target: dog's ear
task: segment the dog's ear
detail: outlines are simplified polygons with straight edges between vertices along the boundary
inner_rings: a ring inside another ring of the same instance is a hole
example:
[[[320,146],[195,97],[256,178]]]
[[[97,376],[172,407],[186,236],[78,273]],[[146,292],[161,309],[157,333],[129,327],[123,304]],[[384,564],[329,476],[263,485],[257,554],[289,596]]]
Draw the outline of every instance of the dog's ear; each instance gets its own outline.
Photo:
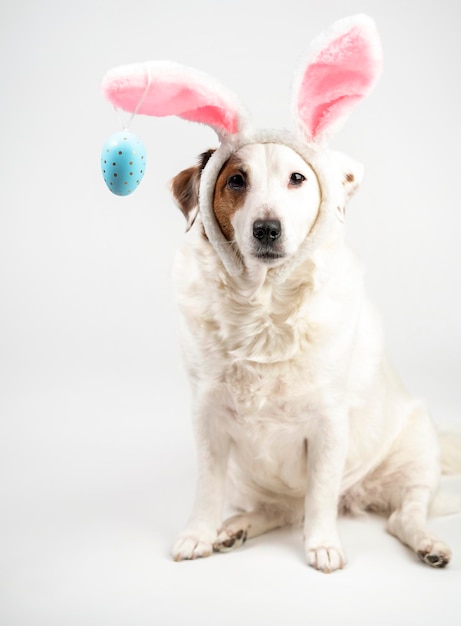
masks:
[[[337,175],[341,181],[344,192],[344,199],[346,203],[359,187],[363,179],[364,169],[362,164],[343,153],[335,151],[332,151],[330,154],[337,171]]]
[[[343,153],[335,151],[330,151],[329,153],[334,171],[334,177],[342,184],[342,198],[341,202],[337,207],[338,217],[343,223],[345,215],[347,203],[352,196],[361,184],[363,177],[364,169],[362,164]]]
[[[342,124],[354,106],[370,92],[380,75],[382,66],[382,53],[380,39],[374,21],[365,15],[357,15],[337,22],[327,31],[313,42],[311,60],[299,74],[294,91],[294,113],[305,139],[309,142],[323,144]]]
[[[199,193],[200,179],[202,171],[215,150],[211,149],[200,155],[198,164],[182,171],[173,178],[170,185],[171,191],[179,207],[186,219],[186,232],[191,228],[197,216],[199,208]]]

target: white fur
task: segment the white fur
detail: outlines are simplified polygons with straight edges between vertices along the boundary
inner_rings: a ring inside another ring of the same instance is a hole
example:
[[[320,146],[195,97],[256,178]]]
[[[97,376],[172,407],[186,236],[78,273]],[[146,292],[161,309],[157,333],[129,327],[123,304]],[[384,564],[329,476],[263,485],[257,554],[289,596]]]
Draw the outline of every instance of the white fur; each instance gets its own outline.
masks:
[[[443,566],[450,560],[450,549],[431,534],[426,526],[427,511],[440,476],[438,440],[424,406],[406,393],[384,355],[379,321],[365,296],[360,266],[344,242],[342,210],[330,217],[328,230],[293,264],[316,225],[321,192],[312,168],[287,145],[251,145],[242,147],[241,154],[250,173],[251,187],[244,204],[234,216],[235,241],[227,244],[237,250],[245,271],[233,276],[228,273],[214,247],[204,238],[200,216],[189,232],[178,259],[176,274],[184,354],[191,382],[198,457],[197,493],[191,519],[172,550],[175,560],[191,559],[230,549],[251,537],[281,525],[303,522],[306,559],[315,568],[328,572],[344,567],[345,556],[337,530],[337,510],[376,509],[389,514],[389,530],[430,565]],[[266,215],[282,222],[284,259],[273,265],[253,257],[252,222]],[[340,171],[349,161],[337,158],[336,185],[346,199],[357,183],[346,184]],[[222,520],[226,492],[242,512],[229,520]],[[293,170],[303,172],[308,180],[299,188],[287,188],[286,181]],[[280,279],[283,267],[291,268]]]

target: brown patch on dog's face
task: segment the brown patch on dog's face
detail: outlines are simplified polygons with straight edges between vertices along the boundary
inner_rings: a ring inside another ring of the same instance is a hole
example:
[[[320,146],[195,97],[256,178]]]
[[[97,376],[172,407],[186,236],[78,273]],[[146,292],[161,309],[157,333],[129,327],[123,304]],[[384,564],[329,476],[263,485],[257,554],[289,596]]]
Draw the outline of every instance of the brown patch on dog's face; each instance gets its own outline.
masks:
[[[213,208],[215,216],[226,239],[231,242],[234,238],[234,231],[231,220],[234,214],[243,206],[249,186],[248,176],[240,159],[234,154],[224,165],[219,174],[215,187],[213,202]]]
[[[175,199],[187,222],[186,231],[189,230],[194,222],[198,212],[198,198],[201,173],[215,150],[209,150],[200,155],[198,165],[189,168],[176,175],[171,182],[170,188]]]
[[[355,179],[353,174],[351,173],[346,173],[345,176],[345,181],[349,183],[355,182],[354,181]]]

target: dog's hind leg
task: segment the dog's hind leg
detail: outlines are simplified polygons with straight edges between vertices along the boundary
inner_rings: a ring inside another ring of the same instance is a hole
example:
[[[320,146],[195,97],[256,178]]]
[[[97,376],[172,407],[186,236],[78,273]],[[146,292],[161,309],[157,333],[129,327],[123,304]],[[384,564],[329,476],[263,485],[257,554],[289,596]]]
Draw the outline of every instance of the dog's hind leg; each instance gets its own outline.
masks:
[[[391,515],[388,521],[388,531],[406,545],[416,552],[423,562],[433,567],[440,568],[444,567],[450,562],[451,552],[448,546],[433,535],[427,528],[427,517],[432,491],[427,487],[415,485],[406,489],[403,494],[400,506]]]
[[[390,473],[385,480],[389,497],[388,502],[391,513],[388,522],[388,531],[415,552],[424,563],[436,568],[443,568],[450,562],[451,552],[447,545],[434,536],[427,526],[428,510],[439,483],[440,473],[440,452],[436,433],[424,408],[420,407],[410,416],[407,425],[387,463],[387,469]]]
[[[288,524],[287,512],[281,509],[264,506],[251,512],[238,514],[226,520],[223,524],[213,545],[214,552],[228,552],[244,544],[246,540],[252,538]]]

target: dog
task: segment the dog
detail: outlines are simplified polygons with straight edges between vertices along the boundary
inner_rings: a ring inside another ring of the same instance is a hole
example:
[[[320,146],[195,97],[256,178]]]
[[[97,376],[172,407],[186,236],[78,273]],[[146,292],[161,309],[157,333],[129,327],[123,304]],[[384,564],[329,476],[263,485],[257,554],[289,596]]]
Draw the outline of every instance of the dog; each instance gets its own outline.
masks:
[[[198,457],[197,492],[190,521],[172,549],[177,562],[235,549],[248,539],[284,525],[302,524],[307,564],[324,573],[342,569],[347,561],[336,526],[339,512],[377,511],[388,515],[388,530],[429,565],[440,569],[450,562],[450,548],[427,528],[427,516],[443,470],[461,471],[460,446],[439,437],[423,404],[406,393],[385,354],[379,319],[366,297],[360,264],[346,245],[344,234],[345,206],[363,178],[361,166],[347,156],[327,149],[327,142],[354,106],[372,90],[381,70],[381,46],[373,20],[361,15],[339,21],[313,42],[311,60],[299,71],[293,92],[296,131],[254,131],[248,113],[232,92],[197,70],[169,62],[152,62],[121,67],[109,72],[103,84],[104,95],[117,107],[154,116],[176,115],[192,122],[209,124],[216,132],[221,145],[202,154],[197,164],[179,173],[171,182],[172,193],[186,219],[186,235],[175,269],[182,345],[192,391],[192,405]],[[223,521],[224,502],[230,501],[239,513]]]
[[[326,573],[343,568],[346,560],[337,530],[337,512],[379,511],[389,515],[388,530],[433,567],[444,567],[450,561],[450,549],[427,529],[426,520],[429,506],[438,484],[441,469],[438,437],[424,406],[405,392],[384,353],[379,319],[365,296],[360,264],[335,232],[282,282],[273,277],[273,269],[285,264],[295,254],[319,217],[320,189],[314,170],[295,152],[283,144],[246,145],[227,160],[217,177],[213,202],[214,214],[229,244],[238,250],[247,270],[243,276],[230,278],[207,238],[197,209],[199,178],[212,151],[203,154],[198,165],[179,173],[172,182],[172,192],[190,225],[185,244],[178,257],[176,276],[184,353],[192,386],[199,469],[196,501],[191,520],[173,548],[174,560],[192,559],[234,549],[248,539],[275,528],[304,521],[304,543],[308,564]],[[340,170],[345,158],[338,154],[338,172],[347,200],[358,186],[360,171]],[[231,484],[234,505],[243,511],[223,522],[221,518],[227,479]],[[343,211],[338,211],[338,222],[343,220]]]

